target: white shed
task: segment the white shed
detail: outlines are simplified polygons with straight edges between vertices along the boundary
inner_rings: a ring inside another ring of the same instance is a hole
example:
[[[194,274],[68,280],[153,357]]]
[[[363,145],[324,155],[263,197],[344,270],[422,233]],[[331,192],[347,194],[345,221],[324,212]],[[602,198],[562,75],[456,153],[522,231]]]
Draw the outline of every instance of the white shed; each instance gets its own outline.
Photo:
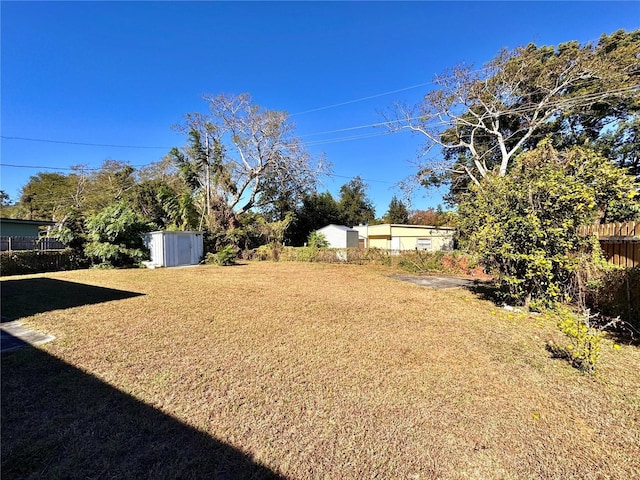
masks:
[[[203,256],[203,233],[195,231],[156,231],[146,234],[144,239],[145,245],[150,250],[151,260],[150,264],[153,266],[169,267],[187,265],[195,265],[199,263]]]
[[[330,224],[316,231],[324,235],[329,244],[329,248],[358,248],[358,244],[359,234],[357,230],[341,225]]]

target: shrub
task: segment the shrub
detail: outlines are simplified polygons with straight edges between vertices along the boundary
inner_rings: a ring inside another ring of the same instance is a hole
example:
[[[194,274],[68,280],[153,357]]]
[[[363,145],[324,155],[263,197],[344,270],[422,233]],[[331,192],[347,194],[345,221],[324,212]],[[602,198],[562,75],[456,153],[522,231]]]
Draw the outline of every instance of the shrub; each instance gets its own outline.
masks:
[[[71,249],[67,249],[63,251],[21,251],[3,252],[0,256],[0,275],[5,276],[39,273],[87,268],[89,264],[87,259]]]
[[[329,242],[327,240],[325,235],[316,231],[314,231],[309,234],[307,242],[308,246],[314,248],[326,248],[329,246]]]
[[[150,226],[132,210],[130,206],[124,202],[118,202],[105,208],[98,213],[88,218],[86,224],[88,232],[87,237],[88,241],[84,247],[85,254],[97,263],[115,266],[127,266],[138,265],[141,261],[149,258],[149,252],[143,245],[142,235],[150,230]]]
[[[347,250],[346,260],[348,263],[359,264],[377,264],[390,266],[393,262],[392,258],[397,258],[397,256],[393,255],[390,251],[377,248],[367,248],[363,249],[355,248]]]
[[[205,264],[214,264],[222,266],[226,266],[235,265],[237,257],[237,252],[236,248],[230,245],[227,245],[223,247],[217,252],[213,253],[210,252],[206,254],[205,259]]]
[[[568,339],[569,343],[565,346],[560,346],[550,343],[549,348],[555,356],[568,359],[575,367],[584,372],[591,374],[595,372],[596,365],[600,358],[600,342],[602,338],[602,334],[601,330],[592,325],[591,319],[595,317],[590,315],[588,311],[578,315],[566,308],[557,309],[558,323],[558,328]]]
[[[434,252],[420,251],[408,251],[403,252],[399,255],[398,266],[413,273],[441,273],[455,275],[463,275],[484,276],[483,268],[479,264],[471,255],[461,252],[450,252],[438,251]]]

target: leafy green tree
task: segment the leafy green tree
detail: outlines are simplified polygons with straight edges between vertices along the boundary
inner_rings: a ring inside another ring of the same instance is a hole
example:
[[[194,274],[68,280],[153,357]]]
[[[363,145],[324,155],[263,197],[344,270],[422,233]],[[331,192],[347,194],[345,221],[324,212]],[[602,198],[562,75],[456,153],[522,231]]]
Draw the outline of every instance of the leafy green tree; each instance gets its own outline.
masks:
[[[139,171],[137,184],[133,188],[131,196],[131,203],[135,211],[149,221],[153,222],[158,229],[179,230],[194,230],[201,229],[200,216],[191,188],[185,183],[174,163],[172,158],[167,157],[162,160],[146,167]]]
[[[628,120],[619,122],[614,130],[606,132],[600,136],[594,146],[606,157],[622,168],[627,168],[630,174],[635,175],[640,181],[640,115],[637,114]]]
[[[60,173],[40,172],[35,175],[30,177],[29,181],[22,188],[18,206],[19,214],[21,218],[32,219],[51,220],[56,221],[63,218],[68,208],[73,205],[73,196],[75,189],[72,180],[69,176]]]
[[[384,223],[399,224],[407,224],[409,220],[409,212],[405,204],[394,195],[391,200],[388,209],[383,218]]]
[[[258,217],[258,223],[260,231],[268,244],[275,244],[282,245],[286,231],[290,225],[293,219],[293,213],[289,213],[283,220],[269,222],[263,217]]]
[[[9,195],[4,190],[0,190],[0,201],[1,199],[0,208],[0,216],[7,218],[17,218],[18,213],[18,209],[16,205],[12,201]]]
[[[139,217],[127,203],[120,201],[109,206],[86,219],[87,242],[84,247],[85,253],[92,261],[105,265],[118,266],[132,266],[138,264],[148,256],[148,251],[144,248],[142,235],[150,230],[149,224]]]
[[[307,240],[310,233],[329,224],[338,224],[342,223],[342,216],[337,202],[329,192],[322,193],[313,193],[303,196],[300,206],[294,210],[295,218],[290,228],[287,232],[286,239],[287,243],[297,246],[302,246]]]
[[[367,184],[358,176],[357,176],[340,188],[340,198],[338,202],[338,207],[343,225],[352,226],[369,222],[375,219],[375,209],[371,201],[366,194]]]
[[[103,162],[99,169],[90,170],[83,166],[77,166],[73,175],[69,176],[73,183],[74,206],[80,209],[87,216],[95,214],[115,202],[123,201],[130,202],[135,185],[137,184],[136,169],[126,162],[109,159]]]
[[[444,211],[441,204],[439,204],[436,209],[431,208],[424,210],[416,210],[411,212],[408,223],[414,225],[445,226],[450,226],[452,227],[456,225],[456,221],[457,215],[451,211]]]
[[[636,198],[639,186],[632,177],[593,151],[582,147],[573,147],[565,152],[557,152],[548,141],[544,141],[536,149],[519,156],[509,176],[485,178],[479,185],[471,186],[472,192],[459,206],[460,228],[464,246],[479,253],[485,265],[497,275],[509,300],[528,305],[545,305],[576,295],[574,287],[578,268],[585,268],[598,252],[597,243],[578,234],[579,227],[598,221],[624,220],[640,213],[640,204]]]
[[[4,190],[0,190],[0,206],[8,206],[12,204],[9,194],[7,194]]]

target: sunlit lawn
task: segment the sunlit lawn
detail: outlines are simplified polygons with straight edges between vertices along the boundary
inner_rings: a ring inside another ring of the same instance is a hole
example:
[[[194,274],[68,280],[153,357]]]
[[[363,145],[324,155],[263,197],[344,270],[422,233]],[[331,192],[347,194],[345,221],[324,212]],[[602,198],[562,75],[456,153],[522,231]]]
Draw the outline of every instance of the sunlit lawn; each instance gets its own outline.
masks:
[[[562,479],[640,479],[640,349],[627,345],[614,349],[612,340],[604,341],[598,374],[586,377],[561,360],[551,358],[545,347],[547,340],[563,341],[552,321],[508,312],[464,289],[433,290],[389,278],[392,271],[383,267],[263,262],[233,267],[204,266],[178,269],[64,272],[37,276],[3,278],[3,283],[21,278],[47,278],[142,294],[53,310],[44,309],[21,320],[36,330],[53,334],[57,340],[31,350],[2,355],[2,478],[87,478],[145,477],[152,478],[262,478],[274,473],[290,479],[322,478],[493,479],[553,478]],[[3,297],[3,312],[16,314],[30,302],[50,302],[53,292],[36,291]],[[52,297],[73,294],[73,289],[57,288]],[[140,422],[127,430],[124,417]],[[250,466],[232,456],[246,454]]]

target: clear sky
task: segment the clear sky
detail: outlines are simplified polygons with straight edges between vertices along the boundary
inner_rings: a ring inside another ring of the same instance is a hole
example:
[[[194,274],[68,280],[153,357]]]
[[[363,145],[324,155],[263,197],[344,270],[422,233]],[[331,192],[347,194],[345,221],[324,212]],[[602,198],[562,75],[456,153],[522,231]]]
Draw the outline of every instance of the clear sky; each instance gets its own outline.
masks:
[[[334,177],[325,177],[320,188],[337,196],[340,186],[357,174],[366,180],[378,217],[383,215],[399,181],[411,174],[422,140],[407,133],[388,135],[381,126],[319,134],[382,122],[379,112],[397,101],[418,102],[431,87],[433,76],[461,62],[479,66],[494,57],[502,47],[512,48],[529,43],[552,45],[571,40],[587,42],[618,29],[634,30],[640,27],[640,2],[481,2],[1,2],[1,188],[17,201],[21,188],[36,172],[82,164],[97,167],[106,159],[122,160],[137,166],[160,160],[172,146],[183,146],[184,138],[169,128],[189,112],[207,110],[202,94],[250,93],[256,103],[270,109],[289,111],[298,133],[314,156],[323,153],[333,165]],[[413,199],[412,208],[426,208],[441,203],[441,194],[422,192]],[[62,143],[15,139],[8,137],[48,140]]]

